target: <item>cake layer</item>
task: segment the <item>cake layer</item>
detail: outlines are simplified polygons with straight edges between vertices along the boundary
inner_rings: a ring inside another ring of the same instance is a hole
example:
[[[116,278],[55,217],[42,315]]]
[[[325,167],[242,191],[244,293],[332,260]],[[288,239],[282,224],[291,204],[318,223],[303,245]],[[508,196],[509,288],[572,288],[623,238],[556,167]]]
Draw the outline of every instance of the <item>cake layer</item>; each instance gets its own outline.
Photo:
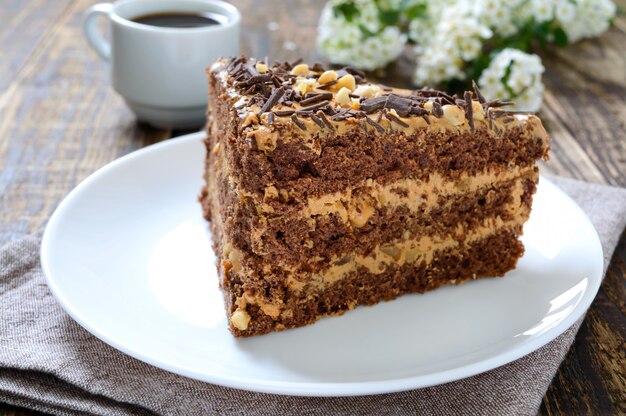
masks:
[[[443,249],[436,252],[430,262],[409,262],[402,264],[390,264],[383,273],[374,273],[365,268],[361,268],[347,275],[342,279],[323,285],[308,285],[305,290],[293,290],[290,286],[256,293],[244,289],[245,285],[234,281],[226,293],[227,310],[231,319],[231,329],[236,336],[249,336],[309,324],[326,315],[340,314],[359,305],[372,305],[383,300],[390,300],[407,293],[420,293],[437,288],[443,284],[457,284],[476,278],[501,276],[514,267],[523,250],[522,244],[518,241],[516,232],[504,229],[495,234],[462,246]],[[279,297],[272,296],[282,291]]]
[[[285,207],[271,213],[259,212],[261,206],[251,198],[241,198],[236,190],[225,184],[221,186],[221,206],[227,207],[223,215],[231,220],[226,226],[233,245],[249,254],[260,269],[264,263],[311,266],[311,259],[317,259],[316,263],[328,262],[334,256],[352,252],[367,253],[381,242],[391,241],[406,235],[449,235],[454,233],[459,223],[469,230],[478,225],[485,219],[498,217],[505,221],[516,219],[523,224],[530,211],[531,198],[534,191],[538,173],[532,169],[523,172],[522,176],[489,184],[478,181],[474,188],[469,180],[460,186],[446,187],[446,183],[439,183],[440,187],[432,188],[432,183],[400,181],[404,186],[409,183],[414,186],[394,188],[399,193],[390,193],[376,200],[376,193],[371,191],[373,184],[355,192],[345,191],[343,200],[335,195],[328,196],[327,201],[328,206],[312,211],[308,205],[301,209]],[[355,226],[355,218],[362,222]]]
[[[306,259],[296,265],[285,262],[266,262],[236,248],[226,239],[223,254],[231,278],[235,280],[246,280],[257,289],[267,289],[265,282],[285,283],[297,288],[311,284],[319,284],[342,279],[345,275],[363,268],[373,273],[383,273],[389,265],[423,261],[429,264],[435,251],[464,245],[496,233],[501,229],[509,229],[521,235],[523,214],[507,221],[499,217],[486,218],[470,229],[463,224],[459,224],[450,231],[443,234],[434,233],[413,235],[407,231],[397,239],[379,240],[375,246],[366,251],[359,249],[349,252],[338,253],[326,260],[318,256]]]
[[[456,179],[463,173],[477,174],[487,168],[505,168],[509,166],[532,166],[536,159],[544,157],[547,151],[546,134],[540,122],[534,115],[509,113],[471,99],[471,124],[462,103],[440,105],[441,115],[433,107],[433,101],[421,101],[422,117],[397,115],[395,110],[381,110],[369,116],[363,111],[341,120],[324,116],[330,128],[321,128],[299,102],[293,100],[278,102],[273,106],[272,124],[255,99],[239,93],[223,64],[218,66],[211,71],[212,94],[220,98],[220,102],[230,102],[232,106],[213,104],[210,111],[208,150],[210,154],[223,154],[227,161],[229,172],[247,191],[263,194],[268,185],[284,191],[280,197],[297,201],[310,196],[340,191],[361,181],[387,176],[389,172],[396,172],[396,178],[407,176],[424,179],[434,171],[449,179]],[[303,111],[297,124],[292,118],[294,111]],[[328,90],[317,90],[310,93],[329,94]],[[292,112],[292,116],[280,116],[281,112]],[[262,143],[271,141],[271,147]]]

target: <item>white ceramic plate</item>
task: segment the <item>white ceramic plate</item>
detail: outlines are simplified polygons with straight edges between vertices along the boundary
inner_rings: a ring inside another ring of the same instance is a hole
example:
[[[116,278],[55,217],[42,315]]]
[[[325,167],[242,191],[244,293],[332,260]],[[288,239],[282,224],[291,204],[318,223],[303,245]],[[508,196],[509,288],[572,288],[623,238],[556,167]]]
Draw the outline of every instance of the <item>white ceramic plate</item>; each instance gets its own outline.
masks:
[[[576,204],[545,178],[541,179],[530,220],[525,227],[526,253],[515,270],[502,279],[482,279],[455,287],[447,287],[422,295],[410,295],[372,307],[361,307],[340,317],[324,319],[307,327],[237,341],[228,331],[207,228],[197,202],[203,166],[202,132],[157,144],[125,156],[94,173],[66,197],[51,218],[44,235],[41,252],[42,265],[52,292],[68,313],[91,333],[118,349],[142,361],[185,376],[230,387],[280,394],[327,396],[374,394],[411,389],[452,381],[492,369],[526,355],[558,336],[579,318],[590,305],[601,283],[602,253],[598,237],[590,222]]]

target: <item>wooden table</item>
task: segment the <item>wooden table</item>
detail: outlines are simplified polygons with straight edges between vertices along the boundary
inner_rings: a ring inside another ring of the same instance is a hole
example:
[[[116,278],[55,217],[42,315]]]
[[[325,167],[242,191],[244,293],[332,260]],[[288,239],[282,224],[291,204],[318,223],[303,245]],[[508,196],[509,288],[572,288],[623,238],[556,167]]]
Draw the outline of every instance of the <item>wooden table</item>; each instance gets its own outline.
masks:
[[[84,178],[105,164],[136,149],[184,133],[170,130],[161,130],[138,124],[121,99],[109,86],[108,68],[87,45],[81,34],[81,15],[93,1],[6,0],[0,6],[0,245],[21,236],[38,232],[63,197]],[[543,171],[603,184],[626,186],[626,16],[617,17],[614,27],[600,39],[591,40],[545,54],[547,92],[541,116],[553,138],[551,159]],[[540,414],[601,414],[626,412],[626,239],[623,235],[601,289],[588,314],[572,348],[549,389],[540,410]],[[243,13],[242,53],[286,61],[302,57],[309,61],[319,60],[314,45],[317,20],[323,1],[283,1],[233,0]],[[391,84],[407,84],[410,64],[404,61],[392,69],[385,80]],[[32,412],[0,404],[0,413],[24,415]],[[626,0],[619,0],[621,7],[626,9]]]

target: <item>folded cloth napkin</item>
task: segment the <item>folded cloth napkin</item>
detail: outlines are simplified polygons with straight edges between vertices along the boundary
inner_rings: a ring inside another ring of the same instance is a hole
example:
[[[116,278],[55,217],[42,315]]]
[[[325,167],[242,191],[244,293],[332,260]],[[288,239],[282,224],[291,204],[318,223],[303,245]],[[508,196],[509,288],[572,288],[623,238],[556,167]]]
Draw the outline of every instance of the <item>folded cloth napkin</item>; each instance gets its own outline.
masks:
[[[333,398],[296,397],[247,392],[213,385],[178,376],[131,358],[97,339],[72,320],[57,303],[47,288],[39,261],[39,238],[27,237],[8,245],[0,251],[0,308],[2,315],[0,326],[0,401],[54,414],[86,414],[126,415],[147,414],[226,414],[259,415],[294,414],[379,415],[427,414],[482,415],[514,414],[535,415],[555,373],[573,341],[581,321],[544,347],[518,360],[488,372],[447,384],[405,392],[372,396]],[[598,232],[604,251],[605,270],[626,223],[626,189],[595,185],[567,179],[553,177],[549,178],[576,200],[587,214]]]

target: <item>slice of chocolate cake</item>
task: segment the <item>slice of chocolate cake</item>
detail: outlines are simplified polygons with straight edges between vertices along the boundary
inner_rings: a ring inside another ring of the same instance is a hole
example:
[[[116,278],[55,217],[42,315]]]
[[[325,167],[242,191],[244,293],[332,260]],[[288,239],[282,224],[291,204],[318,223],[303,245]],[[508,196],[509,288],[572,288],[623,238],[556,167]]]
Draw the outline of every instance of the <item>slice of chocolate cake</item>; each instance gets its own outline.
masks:
[[[503,102],[485,100],[477,89],[461,98],[428,88],[406,92],[368,83],[361,72],[348,68],[327,72],[319,65],[281,63],[273,65],[241,57],[217,61],[208,71],[210,90],[205,186],[200,199],[207,219],[211,221],[212,236],[231,331],[236,336],[249,336],[309,324],[326,315],[339,314],[360,305],[370,305],[408,293],[420,292],[481,277],[501,276],[513,268],[525,250],[518,238],[529,215],[538,177],[537,160],[547,157],[549,139],[539,119],[533,115],[503,111]]]

